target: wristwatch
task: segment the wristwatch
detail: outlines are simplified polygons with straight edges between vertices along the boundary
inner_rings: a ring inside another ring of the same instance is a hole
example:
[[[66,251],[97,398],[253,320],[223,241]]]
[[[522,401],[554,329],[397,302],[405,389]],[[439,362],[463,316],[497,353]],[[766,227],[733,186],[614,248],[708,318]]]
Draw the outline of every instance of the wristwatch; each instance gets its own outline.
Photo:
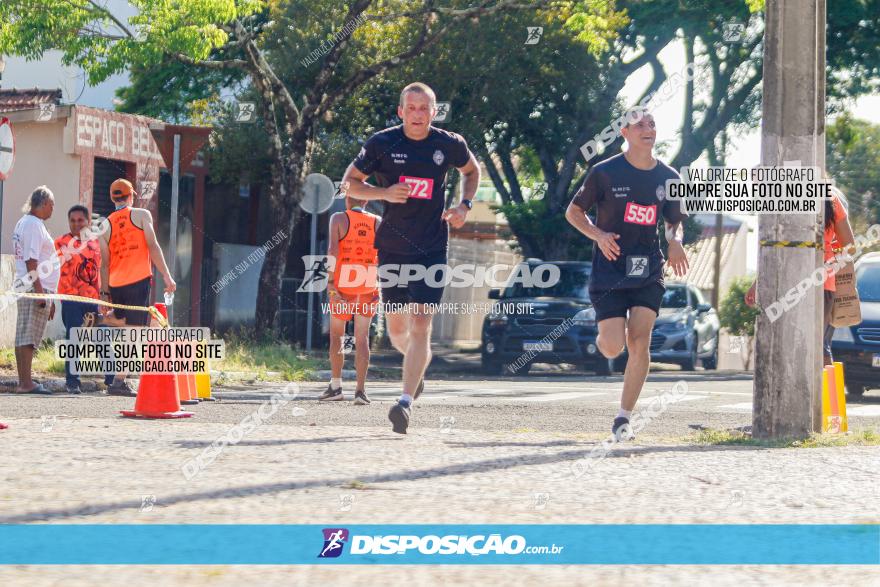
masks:
[[[473,204],[472,200],[466,199],[461,200],[461,204],[465,206],[468,210],[472,209]]]

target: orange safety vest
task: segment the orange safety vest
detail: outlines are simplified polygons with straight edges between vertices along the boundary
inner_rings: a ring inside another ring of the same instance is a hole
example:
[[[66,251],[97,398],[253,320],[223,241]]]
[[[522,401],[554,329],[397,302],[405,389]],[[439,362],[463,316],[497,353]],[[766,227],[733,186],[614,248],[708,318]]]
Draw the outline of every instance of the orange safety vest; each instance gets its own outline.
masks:
[[[377,292],[378,287],[377,278],[378,252],[374,245],[376,223],[379,217],[373,214],[357,209],[345,211],[348,222],[348,229],[346,234],[340,239],[338,256],[334,273],[334,285],[340,293],[350,295],[357,295]],[[346,283],[354,283],[354,285],[344,286],[339,286],[341,279]]]
[[[110,214],[108,218],[111,225],[111,232],[108,245],[109,251],[109,287],[120,287],[141,281],[152,275],[150,255],[143,229],[136,226],[131,220],[131,207],[126,207]]]

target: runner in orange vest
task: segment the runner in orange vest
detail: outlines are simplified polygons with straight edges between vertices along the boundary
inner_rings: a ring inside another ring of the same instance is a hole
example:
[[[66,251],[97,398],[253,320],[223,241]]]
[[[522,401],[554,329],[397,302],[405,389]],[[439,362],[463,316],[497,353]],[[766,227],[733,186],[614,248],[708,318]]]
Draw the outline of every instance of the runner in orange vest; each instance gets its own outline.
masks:
[[[132,207],[135,192],[131,183],[124,179],[117,179],[111,184],[110,194],[116,210],[107,217],[111,228],[102,234],[100,241],[101,251],[101,298],[117,304],[149,307],[151,300],[150,291],[153,264],[163,277],[166,292],[175,292],[176,284],[171,276],[155,234],[151,213],[146,209]],[[149,325],[150,313],[143,311],[115,309],[106,315],[104,323],[113,326],[137,326],[144,327]],[[108,394],[132,397],[137,394],[125,383],[125,374],[117,373],[113,383],[108,387]]]
[[[319,398],[323,401],[335,401],[344,400],[341,375],[344,360],[342,345],[346,323],[354,319],[356,382],[354,404],[365,405],[371,403],[365,391],[365,381],[370,360],[369,329],[379,301],[377,278],[378,253],[374,245],[375,234],[381,218],[362,209],[365,202],[347,196],[346,201],[347,211],[333,214],[330,220],[328,256],[336,261],[332,271],[332,279],[328,279],[331,322],[330,327],[330,348],[331,380],[326,391]]]

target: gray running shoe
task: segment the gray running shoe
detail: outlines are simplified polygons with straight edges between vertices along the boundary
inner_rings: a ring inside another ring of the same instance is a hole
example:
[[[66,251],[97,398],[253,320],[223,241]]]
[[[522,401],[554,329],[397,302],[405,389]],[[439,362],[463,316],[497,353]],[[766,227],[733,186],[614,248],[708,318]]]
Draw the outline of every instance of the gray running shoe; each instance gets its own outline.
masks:
[[[341,387],[337,389],[333,389],[329,384],[327,390],[319,397],[319,401],[339,401],[344,400],[344,396]]]

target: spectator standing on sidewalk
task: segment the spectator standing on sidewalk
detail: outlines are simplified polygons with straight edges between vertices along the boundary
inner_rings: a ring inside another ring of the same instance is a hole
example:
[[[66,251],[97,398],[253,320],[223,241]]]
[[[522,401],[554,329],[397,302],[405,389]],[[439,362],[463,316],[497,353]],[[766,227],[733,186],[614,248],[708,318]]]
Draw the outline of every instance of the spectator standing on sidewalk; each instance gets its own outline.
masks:
[[[75,205],[68,210],[70,232],[59,237],[54,242],[62,263],[58,288],[58,293],[71,295],[99,300],[101,285],[100,278],[101,256],[99,241],[87,231],[90,223],[89,209],[82,205]],[[95,303],[61,300],[62,321],[66,330],[66,339],[70,339],[71,329],[95,324],[99,307]],[[65,363],[66,392],[73,394],[81,394],[80,375],[71,373],[71,363],[68,359]],[[107,385],[112,383],[113,375],[104,379]]]
[[[101,235],[99,242],[101,249],[101,298],[115,304],[143,307],[149,306],[151,298],[152,268],[156,267],[164,279],[166,293],[173,293],[176,287],[166,263],[154,230],[151,212],[146,209],[133,207],[135,191],[129,180],[119,178],[110,185],[110,196],[116,208],[108,217],[110,229]],[[117,327],[148,327],[150,322],[150,314],[145,310],[115,309],[104,317],[105,324]],[[117,373],[108,390],[109,395],[133,397],[137,394],[125,381],[126,373]]]
[[[823,364],[827,366],[833,364],[831,345],[835,328],[831,324],[834,299],[834,293],[836,289],[835,271],[832,266],[838,251],[844,254],[848,252],[854,243],[854,237],[848,217],[844,196],[838,189],[832,188],[832,198],[824,200],[825,209],[824,218],[824,261],[826,268],[826,278],[824,283],[823,300],[824,305],[823,320]],[[756,280],[745,295],[745,303],[752,307],[757,306],[756,293]]]
[[[59,262],[53,241],[44,223],[52,215],[54,208],[54,196],[47,186],[39,186],[31,194],[22,209],[24,215],[17,223],[12,235],[15,270],[14,291],[24,293],[50,294],[55,293],[59,279]],[[54,315],[54,302],[50,299],[36,299],[20,297],[17,301],[17,316],[15,342],[15,355],[19,381],[16,393],[52,394],[46,387],[32,380],[32,365],[35,349],[41,344],[47,323]]]

